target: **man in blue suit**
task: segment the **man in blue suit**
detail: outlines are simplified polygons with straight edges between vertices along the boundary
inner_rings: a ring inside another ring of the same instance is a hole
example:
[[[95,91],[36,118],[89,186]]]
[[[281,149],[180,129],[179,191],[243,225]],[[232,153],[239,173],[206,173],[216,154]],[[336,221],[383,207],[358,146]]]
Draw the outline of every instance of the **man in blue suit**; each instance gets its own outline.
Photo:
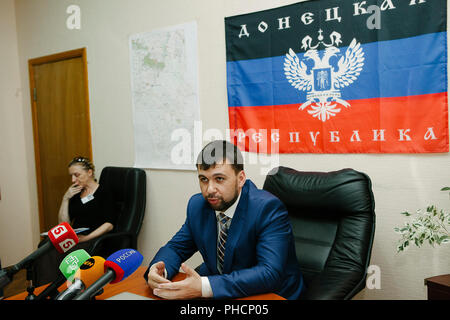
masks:
[[[241,297],[264,293],[273,292],[287,299],[298,299],[303,286],[303,281],[296,258],[293,236],[286,208],[278,198],[263,190],[259,190],[245,175],[242,156],[237,146],[225,141],[213,141],[204,147],[197,160],[197,169],[201,193],[192,196],[187,207],[187,218],[182,227],[168,243],[157,252],[144,276],[155,295],[168,299],[189,299],[203,297],[211,297],[219,299]],[[204,261],[196,271],[183,263],[198,250]],[[174,282],[169,281],[178,273],[180,266],[187,275],[185,280]]]

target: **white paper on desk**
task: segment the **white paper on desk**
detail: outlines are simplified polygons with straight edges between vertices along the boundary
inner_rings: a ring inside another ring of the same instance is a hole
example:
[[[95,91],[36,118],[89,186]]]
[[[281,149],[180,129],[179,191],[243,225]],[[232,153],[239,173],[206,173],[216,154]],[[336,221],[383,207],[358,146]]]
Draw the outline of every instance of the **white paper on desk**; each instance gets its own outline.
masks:
[[[74,229],[75,233],[78,234],[85,231],[89,230],[89,228],[82,227],[84,228],[78,228]],[[47,236],[48,234],[48,232],[44,232],[39,235],[43,236]]]
[[[106,299],[104,300],[155,300],[155,299],[143,296],[128,292],[123,292],[116,295]]]

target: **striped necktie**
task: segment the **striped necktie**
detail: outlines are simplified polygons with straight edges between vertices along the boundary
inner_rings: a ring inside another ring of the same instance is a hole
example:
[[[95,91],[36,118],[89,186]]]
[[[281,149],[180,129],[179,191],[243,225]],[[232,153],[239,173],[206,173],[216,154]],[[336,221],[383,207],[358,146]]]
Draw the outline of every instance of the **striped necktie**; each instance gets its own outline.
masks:
[[[219,212],[219,233],[217,251],[218,263],[217,265],[219,273],[221,273],[222,275],[223,270],[225,251],[225,246],[227,238],[227,234],[228,230],[227,223],[228,222],[230,218],[223,214],[223,212]]]

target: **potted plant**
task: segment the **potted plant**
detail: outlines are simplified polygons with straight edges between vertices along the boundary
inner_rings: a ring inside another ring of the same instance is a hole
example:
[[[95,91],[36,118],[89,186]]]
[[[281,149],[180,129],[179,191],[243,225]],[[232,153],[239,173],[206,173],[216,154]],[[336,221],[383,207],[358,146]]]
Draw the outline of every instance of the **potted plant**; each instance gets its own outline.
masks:
[[[395,232],[399,233],[401,237],[398,242],[397,247],[397,252],[401,252],[407,249],[409,245],[413,244],[418,247],[422,246],[424,242],[428,242],[432,246],[450,243],[450,212],[446,212],[442,209],[438,209],[435,205],[432,205],[427,207],[425,211],[419,209],[413,214],[405,212],[400,213],[408,217],[411,217],[411,221],[405,223],[404,227],[398,227],[394,228]],[[440,190],[443,191],[449,191],[450,187],[445,187]]]

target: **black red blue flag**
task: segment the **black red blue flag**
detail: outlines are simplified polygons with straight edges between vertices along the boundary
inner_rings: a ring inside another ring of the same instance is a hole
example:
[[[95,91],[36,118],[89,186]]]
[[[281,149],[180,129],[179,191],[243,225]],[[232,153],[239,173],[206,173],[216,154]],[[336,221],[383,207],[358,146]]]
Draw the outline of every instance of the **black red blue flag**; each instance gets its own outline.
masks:
[[[225,18],[229,122],[233,141],[247,151],[274,153],[403,153],[449,152],[447,86],[447,0],[311,0],[277,8]]]

